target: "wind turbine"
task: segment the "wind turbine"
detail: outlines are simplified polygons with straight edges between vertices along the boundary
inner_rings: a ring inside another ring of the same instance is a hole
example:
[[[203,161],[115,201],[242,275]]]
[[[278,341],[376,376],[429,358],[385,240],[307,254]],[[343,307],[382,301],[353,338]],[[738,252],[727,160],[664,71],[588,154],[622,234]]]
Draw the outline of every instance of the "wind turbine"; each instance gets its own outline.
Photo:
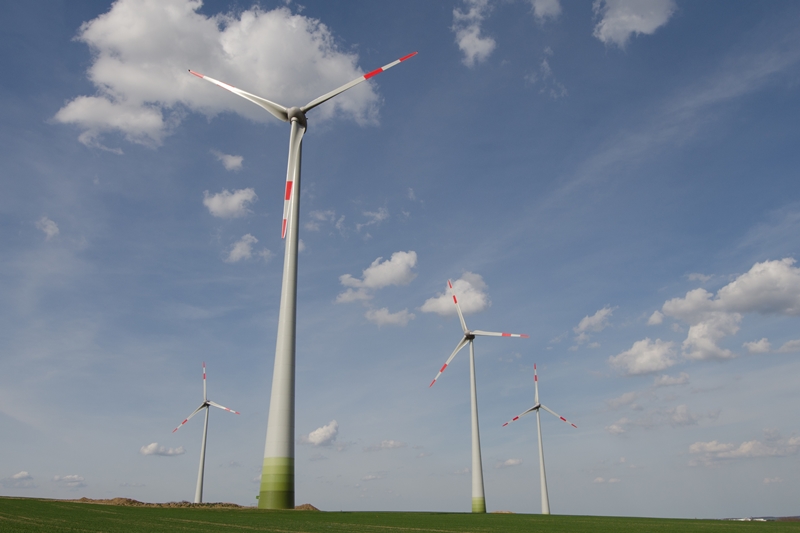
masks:
[[[494,332],[489,332],[478,330],[468,330],[451,281],[448,279],[448,286],[451,291],[464,334],[455,349],[440,370],[429,386],[432,387],[460,350],[469,343],[470,354],[471,404],[472,439],[472,513],[485,513],[486,509],[481,456],[478,417],[476,383],[473,340],[478,336],[515,337],[528,338],[527,334],[518,334]]]
[[[194,503],[202,503],[203,484],[205,455],[209,414],[209,407],[213,406],[232,413],[239,415],[240,413],[232,410],[207,399],[206,374],[206,369],[204,361],[203,364],[203,403],[177,427],[173,430],[173,434],[184,425],[196,414],[205,408],[205,418],[201,448],[200,462],[199,467]]]
[[[536,364],[534,364],[535,403],[534,406],[504,424],[503,427],[507,426],[510,422],[516,421],[523,416],[534,411],[536,412],[539,453],[540,479],[541,504],[542,514],[550,514],[549,500],[547,490],[545,468],[543,452],[542,436],[539,411],[543,409],[555,416],[564,422],[569,424],[576,429],[577,426],[545,406],[539,403],[538,384],[538,378]]]
[[[307,127],[306,113],[321,104],[347,90],[414,56],[416,51],[395,61],[368,73],[300,107],[288,108],[191,70],[192,74],[221,87],[258,105],[277,118],[291,125],[286,183],[281,234],[286,241],[272,386],[264,458],[258,503],[258,508],[275,509],[294,509],[294,432],[295,410],[295,353],[298,233],[302,139]]]

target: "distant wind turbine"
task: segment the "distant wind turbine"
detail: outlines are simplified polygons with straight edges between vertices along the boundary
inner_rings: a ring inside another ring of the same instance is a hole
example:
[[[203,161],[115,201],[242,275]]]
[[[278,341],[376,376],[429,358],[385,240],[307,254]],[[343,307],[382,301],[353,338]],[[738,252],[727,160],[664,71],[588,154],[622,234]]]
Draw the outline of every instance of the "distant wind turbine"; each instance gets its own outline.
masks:
[[[288,108],[191,70],[192,74],[223,88],[258,105],[277,118],[291,124],[288,162],[281,235],[286,241],[273,377],[264,458],[258,504],[258,508],[275,509],[294,509],[294,432],[295,410],[295,353],[298,237],[302,139],[307,127],[306,112],[347,90],[414,56],[416,51],[395,61],[368,73],[300,107]]]
[[[196,414],[205,408],[205,418],[202,441],[199,469],[194,503],[202,503],[204,468],[206,446],[209,414],[209,407],[213,406],[232,413],[239,415],[240,413],[232,410],[207,399],[206,376],[206,369],[204,361],[203,364],[203,403],[177,427],[173,430],[173,434],[184,425]]]
[[[539,404],[538,383],[538,378],[536,364],[534,364],[535,403],[534,406],[507,422],[503,424],[504,427],[531,412],[536,411],[539,452],[540,478],[541,506],[541,510],[542,514],[550,514],[549,500],[548,496],[543,452],[542,435],[539,411],[543,409],[555,416],[564,422],[569,424],[576,429],[577,426],[540,403]]]
[[[527,334],[517,334],[471,330],[467,328],[464,318],[451,282],[448,279],[448,286],[452,293],[453,298],[461,324],[464,335],[452,353],[428,387],[432,387],[460,350],[469,343],[470,351],[471,406],[472,436],[472,513],[485,513],[486,511],[479,432],[474,352],[473,340],[477,336],[514,337],[528,338]]]

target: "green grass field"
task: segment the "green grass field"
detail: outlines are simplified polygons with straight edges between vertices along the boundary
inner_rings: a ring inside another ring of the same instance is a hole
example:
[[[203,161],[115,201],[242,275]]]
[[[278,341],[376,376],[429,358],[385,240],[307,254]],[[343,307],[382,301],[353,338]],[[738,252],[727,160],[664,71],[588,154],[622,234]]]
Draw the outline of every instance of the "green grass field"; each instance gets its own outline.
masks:
[[[0,498],[0,532],[107,532],[225,532],[248,531],[281,532],[363,532],[367,533],[440,532],[508,533],[533,531],[552,532],[657,532],[678,531],[682,533],[703,532],[737,532],[741,531],[800,532],[800,522],[745,522],[576,516],[550,516],[511,514],[492,514],[480,515],[444,513],[270,511],[251,509],[127,507],[62,501],[14,498]]]

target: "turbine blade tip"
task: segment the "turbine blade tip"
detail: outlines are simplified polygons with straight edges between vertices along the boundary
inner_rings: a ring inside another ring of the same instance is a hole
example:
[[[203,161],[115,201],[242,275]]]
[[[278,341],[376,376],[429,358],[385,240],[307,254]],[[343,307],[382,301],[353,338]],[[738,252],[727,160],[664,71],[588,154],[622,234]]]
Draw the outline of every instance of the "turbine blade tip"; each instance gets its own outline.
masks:
[[[430,383],[429,388],[433,386],[436,381],[435,379]]]
[[[399,59],[401,62],[413,57],[419,53],[416,51],[413,52]]]
[[[529,338],[529,335],[527,334],[521,334],[520,337],[523,338]]]

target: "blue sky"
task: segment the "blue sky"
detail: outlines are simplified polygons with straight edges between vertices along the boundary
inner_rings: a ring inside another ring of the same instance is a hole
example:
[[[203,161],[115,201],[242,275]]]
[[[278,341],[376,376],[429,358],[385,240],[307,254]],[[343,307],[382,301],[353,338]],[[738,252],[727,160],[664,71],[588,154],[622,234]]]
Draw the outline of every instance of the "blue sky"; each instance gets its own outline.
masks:
[[[479,339],[475,342],[487,509],[540,512],[534,419],[500,425],[533,404],[533,363],[539,364],[541,401],[578,425],[577,431],[549,416],[542,419],[552,512],[556,513],[702,517],[797,514],[800,432],[795,413],[799,398],[800,230],[799,134],[800,8],[793,2],[753,3],[603,0],[575,4],[550,0],[423,2],[216,2],[122,0],[111,2],[4,3],[0,8],[1,94],[0,298],[0,494],[59,498],[124,496],[152,502],[192,498],[203,422],[194,419],[174,435],[171,430],[202,401],[201,362],[208,366],[209,398],[243,414],[211,412],[204,499],[254,505],[266,428],[282,263],[281,220],[289,128],[255,106],[188,74],[190,68],[285,105],[298,105],[414,50],[420,55],[310,112],[303,154],[297,348],[297,500],[328,510],[470,510],[469,382],[466,352],[459,355],[433,388],[427,386],[462,335],[445,290],[448,277],[455,282],[471,328],[528,333],[530,339]]]

